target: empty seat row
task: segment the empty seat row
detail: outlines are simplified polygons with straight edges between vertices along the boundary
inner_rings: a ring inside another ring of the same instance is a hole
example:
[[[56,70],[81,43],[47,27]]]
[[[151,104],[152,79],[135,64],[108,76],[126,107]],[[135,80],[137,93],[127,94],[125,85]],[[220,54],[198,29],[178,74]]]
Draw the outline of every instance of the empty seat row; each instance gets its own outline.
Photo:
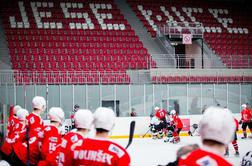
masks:
[[[252,83],[252,76],[153,76],[152,78],[152,82],[157,84],[176,83],[246,83]]]

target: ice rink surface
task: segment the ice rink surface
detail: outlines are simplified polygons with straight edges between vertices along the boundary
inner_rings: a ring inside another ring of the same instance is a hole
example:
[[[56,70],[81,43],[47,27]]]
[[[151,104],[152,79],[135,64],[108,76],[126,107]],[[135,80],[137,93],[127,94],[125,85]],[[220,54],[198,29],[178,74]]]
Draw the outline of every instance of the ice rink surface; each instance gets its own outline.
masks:
[[[189,136],[183,136],[185,137],[181,137],[181,142],[177,144],[165,143],[162,139],[158,140],[154,140],[150,138],[134,138],[132,143],[128,149],[127,151],[128,151],[131,157],[132,165],[133,166],[151,166],[164,165],[171,161],[174,161],[176,158],[176,151],[182,146],[190,144],[196,143],[200,145],[200,137],[196,136],[191,137]],[[240,157],[235,157],[234,154],[234,150],[232,144],[229,145],[229,157],[226,158],[235,166],[239,166],[242,158],[246,153],[248,151],[252,150],[252,139],[250,138],[244,140],[240,139],[241,135],[238,135],[238,144],[240,153]],[[113,139],[114,142],[116,142],[124,147],[128,144],[128,139]]]

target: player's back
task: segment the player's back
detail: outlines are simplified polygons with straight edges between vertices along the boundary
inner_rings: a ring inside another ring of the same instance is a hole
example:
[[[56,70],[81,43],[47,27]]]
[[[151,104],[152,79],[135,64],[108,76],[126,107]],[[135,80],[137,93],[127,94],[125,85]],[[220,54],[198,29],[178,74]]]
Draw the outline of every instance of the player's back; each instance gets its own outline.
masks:
[[[207,151],[202,149],[198,149],[194,151],[184,156],[183,156],[179,159],[178,166],[199,166],[203,165],[220,166],[233,166],[229,162],[222,157],[216,154],[209,151]]]
[[[38,132],[42,131],[43,127],[44,127],[44,123],[41,117],[38,115],[32,112],[32,113],[29,114],[26,119],[27,119],[29,127],[30,132],[30,136],[37,135]]]
[[[129,166],[130,164],[130,158],[127,152],[124,148],[117,144],[108,140],[100,139],[84,139],[81,145],[82,146],[77,146],[75,147],[73,152],[72,153],[72,157],[76,166],[78,165],[99,166]]]
[[[56,147],[60,144],[61,144],[62,139],[58,129],[54,126],[50,125],[46,125],[43,130],[43,135],[41,149],[41,154],[43,159],[47,157],[46,156],[56,150]]]

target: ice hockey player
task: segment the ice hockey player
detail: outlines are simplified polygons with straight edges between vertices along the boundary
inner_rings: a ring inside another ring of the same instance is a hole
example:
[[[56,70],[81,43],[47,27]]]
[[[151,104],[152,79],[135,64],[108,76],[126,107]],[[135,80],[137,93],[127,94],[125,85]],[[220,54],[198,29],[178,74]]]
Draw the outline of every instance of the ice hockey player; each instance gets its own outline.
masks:
[[[182,131],[183,125],[183,124],[181,120],[177,114],[175,110],[171,110],[170,113],[171,117],[171,121],[173,121],[175,128],[174,133],[173,131],[174,143],[176,143],[180,142],[180,138],[179,136],[181,129]]]
[[[231,166],[232,164],[230,163],[223,157],[225,153],[225,147],[232,141],[235,130],[235,124],[232,113],[229,111],[227,111],[220,107],[208,107],[205,111],[201,120],[200,119],[199,127],[200,125],[199,132],[201,137],[202,143],[202,147],[189,153],[189,154],[181,156],[178,163],[179,166],[188,166],[195,165],[193,166],[208,165],[212,165]]]
[[[232,143],[233,147],[235,151],[235,156],[238,157],[239,155],[239,149],[237,141],[237,135],[236,131],[237,131],[238,131],[239,127],[239,123],[237,119],[234,117],[233,117],[235,122],[236,128],[236,130],[234,133],[234,137]],[[229,149],[227,145],[226,150],[225,156],[229,156]],[[229,109],[225,108],[223,109],[227,110]]]
[[[250,131],[251,134],[252,132],[252,113],[250,109],[248,109],[246,104],[242,104],[241,119],[239,122],[239,124],[242,124],[243,135],[242,139],[243,139],[247,138],[246,127],[247,129],[247,125]]]
[[[46,107],[46,102],[44,98],[44,97],[39,96],[35,96],[32,101],[32,105],[33,111],[28,115],[26,119],[27,121],[25,137],[25,141],[21,141],[14,144],[13,149],[13,154],[11,155],[12,161],[13,163],[10,165],[37,165],[38,162],[40,158],[39,139],[39,135],[43,128],[44,128],[44,124],[43,119],[39,116],[45,111]]]
[[[171,120],[168,116],[167,121],[166,126],[167,124],[166,128],[167,126],[167,132],[166,137],[164,141],[165,142],[174,143],[178,143],[174,141],[174,135],[175,129],[175,125],[173,121],[171,121]]]
[[[46,108],[46,102],[44,98],[45,97],[39,96],[35,96],[32,101],[32,108],[33,108],[32,112],[28,115],[27,120],[29,132],[29,137],[36,135],[43,129],[44,125],[43,119],[41,118],[41,114],[43,114]]]
[[[13,107],[12,105],[10,108],[10,115],[8,120],[7,129],[7,137],[11,137],[8,135],[13,133],[13,129],[14,127],[19,121],[17,117],[17,113],[20,108],[21,110],[21,106],[17,105]]]
[[[1,148],[2,156],[5,160],[10,161],[10,159],[9,157],[11,153],[13,150],[13,145],[17,142],[21,141],[25,138],[26,126],[26,118],[28,115],[29,114],[27,110],[25,109],[20,108],[17,112],[16,114],[18,121],[15,125],[11,133],[6,138],[6,139]]]
[[[155,116],[154,115],[151,119],[150,124],[150,129],[152,137],[152,139],[161,139],[163,135],[163,126],[160,120]]]
[[[130,157],[125,149],[119,145],[115,143],[108,140],[109,134],[114,126],[115,118],[115,114],[112,109],[103,107],[98,107],[94,113],[94,125],[96,130],[96,134],[95,138],[87,138],[77,143],[72,152],[71,155],[72,160],[71,165],[74,166],[85,165],[90,166],[88,165],[103,166],[130,166]]]
[[[61,165],[67,166],[71,165],[71,154],[73,150],[74,144],[77,143],[87,137],[88,133],[90,130],[92,126],[94,120],[93,115],[91,111],[86,109],[80,109],[75,113],[74,118],[75,126],[77,130],[73,130],[66,134],[63,138],[60,149],[59,160],[59,165],[63,166]]]
[[[75,104],[72,112],[70,116],[71,122],[72,124],[71,129],[75,129],[74,116],[76,112],[80,109],[80,106],[77,104]]]
[[[163,137],[167,132],[167,122],[168,114],[166,110],[164,109],[163,109],[156,107],[155,110],[156,111],[155,116],[159,119],[160,123],[158,126],[159,133],[158,137],[160,138],[164,138]]]
[[[50,123],[49,125],[45,125],[43,131],[39,134],[41,145],[41,161],[39,161],[38,166],[57,166],[58,164],[57,160],[58,161],[57,157],[59,153],[59,148],[61,144],[62,141],[61,134],[59,130],[64,121],[65,117],[65,114],[63,110],[59,107],[51,107],[49,111],[48,116]]]

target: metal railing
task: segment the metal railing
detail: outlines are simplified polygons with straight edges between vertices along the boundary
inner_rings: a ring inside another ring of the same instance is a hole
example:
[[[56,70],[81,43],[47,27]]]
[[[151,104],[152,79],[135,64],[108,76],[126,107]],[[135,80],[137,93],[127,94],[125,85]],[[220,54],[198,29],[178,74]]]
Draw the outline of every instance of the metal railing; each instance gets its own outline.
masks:
[[[163,58],[160,58],[160,55],[157,59],[156,56],[152,56],[152,60],[156,62],[158,64],[162,64],[157,67],[162,68],[202,68],[202,55],[196,55],[198,54],[192,55],[185,55],[187,56],[180,54],[175,54],[175,63],[173,58],[169,58],[169,56],[163,56]],[[211,56],[203,58],[204,66],[204,68],[208,68],[215,69],[213,68],[233,69],[251,69],[252,67],[252,60],[250,56],[246,57],[243,57],[240,55],[235,56],[225,57],[219,58],[223,65],[220,65],[214,58],[211,58]],[[162,65],[164,61],[170,61],[176,64],[175,66],[170,66]],[[150,67],[153,68],[153,66]]]
[[[101,84],[105,85],[110,84],[138,84],[161,83],[222,83],[229,82],[233,83],[246,82],[252,82],[252,70],[244,69],[206,69],[187,69],[157,68],[158,69],[144,70],[134,70],[121,72],[119,71],[110,72],[112,71],[71,71],[0,71],[0,85],[12,84],[21,85],[52,85],[56,84],[60,85],[85,84]],[[154,81],[153,78],[157,78]]]
[[[182,35],[185,34],[191,34],[193,38],[203,38],[204,29],[201,23],[196,23],[182,22],[178,22],[174,21],[172,22],[168,22],[168,24],[160,25],[158,27],[159,30],[158,33],[159,36],[163,35],[167,35],[171,38],[172,37],[177,37],[182,38]]]

